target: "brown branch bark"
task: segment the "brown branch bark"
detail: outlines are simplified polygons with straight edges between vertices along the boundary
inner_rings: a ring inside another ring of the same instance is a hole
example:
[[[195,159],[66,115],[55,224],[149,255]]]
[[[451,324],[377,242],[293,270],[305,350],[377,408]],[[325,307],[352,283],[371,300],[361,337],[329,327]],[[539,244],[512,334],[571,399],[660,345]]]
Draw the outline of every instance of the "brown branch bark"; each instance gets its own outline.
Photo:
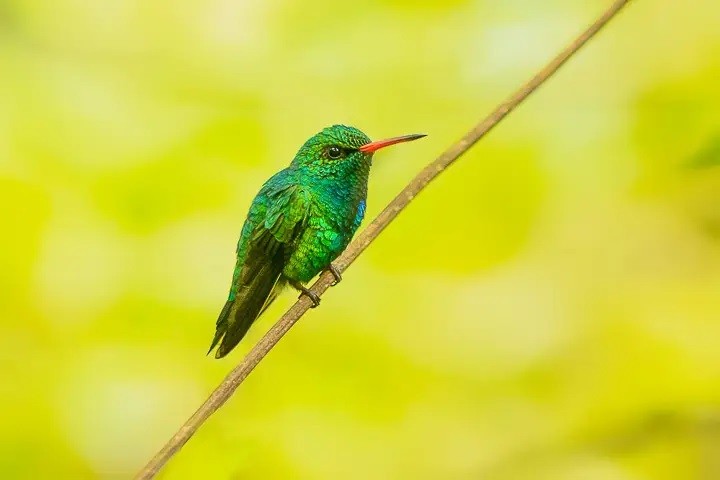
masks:
[[[342,273],[377,237],[394,218],[434,179],[489,132],[504,118],[551,76],[571,57],[609,22],[630,0],[616,0],[601,16],[531,79],[463,137],[422,170],[385,208],[358,236],[334,263]],[[149,479],[154,477],[159,471],[182,447],[206,420],[227,401],[256,366],[311,306],[311,301],[303,295],[274,325],[246,356],[240,364],[233,369],[200,407],[180,428],[176,433],[137,475],[135,479]],[[324,272],[310,289],[318,295],[322,295],[332,284],[334,278],[329,272]]]

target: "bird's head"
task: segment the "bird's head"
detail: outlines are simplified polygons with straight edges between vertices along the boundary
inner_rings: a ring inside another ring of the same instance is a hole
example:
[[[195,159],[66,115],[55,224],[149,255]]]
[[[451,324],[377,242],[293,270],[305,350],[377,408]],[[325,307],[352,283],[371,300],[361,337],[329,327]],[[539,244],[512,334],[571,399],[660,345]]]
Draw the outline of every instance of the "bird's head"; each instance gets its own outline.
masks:
[[[369,166],[374,152],[382,148],[399,143],[415,140],[424,137],[424,134],[416,134],[401,136],[373,142],[369,137],[356,128],[343,125],[334,125],[324,129],[306,141],[297,154],[293,161],[294,165],[331,173],[342,173],[361,166]]]

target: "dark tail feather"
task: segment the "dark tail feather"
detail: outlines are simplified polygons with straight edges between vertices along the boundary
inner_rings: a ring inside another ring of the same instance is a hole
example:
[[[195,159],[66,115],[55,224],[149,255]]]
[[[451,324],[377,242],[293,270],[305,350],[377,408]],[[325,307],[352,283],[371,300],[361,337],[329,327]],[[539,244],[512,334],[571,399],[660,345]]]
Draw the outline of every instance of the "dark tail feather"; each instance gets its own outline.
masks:
[[[216,325],[216,332],[212,341],[212,343],[207,353],[208,355],[212,352],[219,342],[225,333],[228,323],[228,319],[232,306],[234,302],[229,300],[225,304],[218,318]]]
[[[268,262],[268,264],[259,269],[253,278],[246,284],[240,286],[234,300],[228,300],[222,310],[216,323],[216,332],[209,350],[208,355],[220,343],[214,358],[221,358],[228,354],[242,339],[256,319],[272,301],[277,296],[278,280],[283,266],[277,262]]]

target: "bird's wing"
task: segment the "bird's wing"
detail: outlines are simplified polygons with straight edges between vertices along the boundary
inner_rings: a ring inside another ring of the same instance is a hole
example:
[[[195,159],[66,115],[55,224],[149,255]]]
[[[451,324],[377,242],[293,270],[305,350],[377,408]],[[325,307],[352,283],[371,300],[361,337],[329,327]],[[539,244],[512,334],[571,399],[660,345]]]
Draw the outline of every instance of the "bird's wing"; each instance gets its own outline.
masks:
[[[215,357],[223,357],[238,344],[256,318],[267,308],[277,295],[279,279],[289,252],[289,247],[303,228],[307,219],[310,203],[307,195],[300,187],[292,185],[279,188],[266,188],[261,191],[252,206],[248,221],[253,228],[244,227],[238,247],[238,257],[230,297],[217,321],[216,332],[210,351],[222,340]]]
[[[273,256],[279,249],[284,249],[293,242],[298,234],[305,225],[310,205],[309,198],[305,191],[297,185],[292,185],[272,192],[267,195],[267,208],[264,218],[253,233],[250,239],[250,250],[254,250],[262,256]],[[247,274],[252,275],[255,269],[247,257],[244,267],[248,270]]]

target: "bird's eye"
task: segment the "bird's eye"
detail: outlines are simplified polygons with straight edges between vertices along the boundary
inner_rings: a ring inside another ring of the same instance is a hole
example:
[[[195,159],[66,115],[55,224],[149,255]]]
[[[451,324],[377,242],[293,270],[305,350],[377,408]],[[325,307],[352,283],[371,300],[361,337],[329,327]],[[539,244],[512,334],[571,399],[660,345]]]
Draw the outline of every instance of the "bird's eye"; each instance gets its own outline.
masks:
[[[330,146],[327,151],[327,153],[328,157],[332,159],[336,159],[340,158],[343,154],[343,152],[341,148],[337,146]]]

